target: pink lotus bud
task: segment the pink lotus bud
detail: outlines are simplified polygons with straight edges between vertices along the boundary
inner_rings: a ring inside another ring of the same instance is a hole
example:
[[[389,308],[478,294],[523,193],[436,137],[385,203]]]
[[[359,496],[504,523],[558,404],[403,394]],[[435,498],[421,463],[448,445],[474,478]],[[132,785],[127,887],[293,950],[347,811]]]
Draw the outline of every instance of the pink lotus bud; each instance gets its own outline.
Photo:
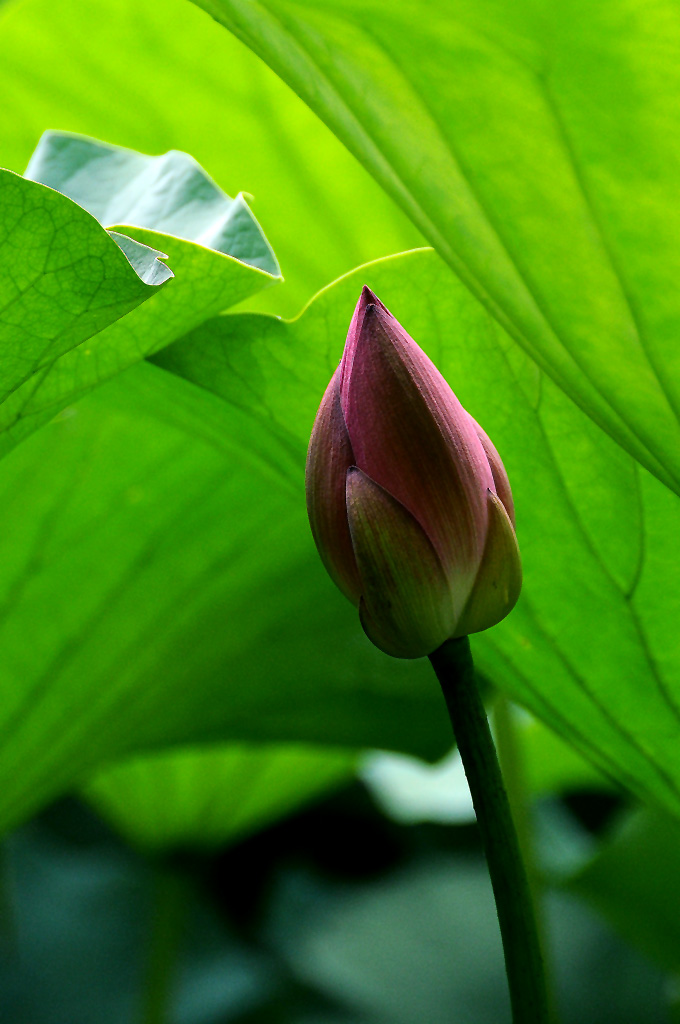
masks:
[[[428,655],[446,640],[489,628],[507,615],[517,601],[522,581],[510,486],[501,459],[488,437],[461,405],[439,371],[373,293],[364,286],[349,329],[343,356],[322,400],[312,432],[307,459],[307,504],[313,535],[325,567],[342,592],[359,607],[362,625],[369,638],[387,654],[408,658]]]

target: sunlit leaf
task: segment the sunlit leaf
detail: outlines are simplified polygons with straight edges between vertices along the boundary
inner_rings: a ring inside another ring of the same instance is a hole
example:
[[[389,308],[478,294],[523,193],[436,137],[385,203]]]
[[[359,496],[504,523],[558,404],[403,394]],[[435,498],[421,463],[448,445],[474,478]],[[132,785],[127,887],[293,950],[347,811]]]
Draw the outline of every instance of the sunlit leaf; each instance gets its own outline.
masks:
[[[357,626],[353,608],[329,587],[309,534],[303,497],[294,480],[303,469],[270,431],[210,394],[146,362],[119,375],[14,449],[0,464],[1,649],[0,690],[2,753],[0,757],[0,823],[7,827],[105,763],[135,751],[174,744],[236,740],[392,747],[436,758],[446,750],[450,734],[426,663],[394,665],[367,641]]]
[[[680,20],[673,0],[646,5],[634,0],[607,0],[595,5],[576,0],[507,3],[496,0],[438,0],[425,8],[415,0],[319,3],[312,0],[197,0],[200,5],[255,51],[309,104],[391,195],[501,325],[588,413],[650,470],[676,490],[680,487],[680,360],[678,356],[680,223],[676,193],[680,153],[680,124],[675,96],[680,88]]]
[[[0,627],[2,690],[0,778],[4,822],[16,820],[106,761],[149,747],[212,740],[286,741],[389,748],[436,758],[451,745],[442,703],[427,661],[401,662],[382,655],[365,639],[355,611],[325,575],[313,545],[304,509],[303,482],[307,439],[321,394],[341,353],[349,319],[361,285],[368,282],[439,364],[466,406],[498,445],[513,484],[526,583],[519,605],[501,625],[474,638],[474,654],[483,672],[635,792],[677,813],[680,809],[680,750],[677,742],[680,650],[675,623],[676,567],[668,560],[667,537],[678,534],[680,511],[675,495],[639,467],[541,374],[431,252],[421,251],[364,267],[325,290],[295,322],[249,313],[217,317],[153,358],[163,367],[143,363],[76,405],[73,415],[42,429],[0,465],[0,543],[6,611]]]
[[[154,358],[161,364],[219,395],[297,448],[301,477],[306,439],[320,396],[340,356],[349,317],[363,282],[369,285],[435,360],[464,404],[492,438],[504,459],[514,491],[525,581],[519,606],[502,624],[472,639],[478,665],[496,685],[511,693],[603,768],[634,790],[680,811],[680,685],[679,586],[680,567],[669,555],[669,542],[680,530],[680,505],[678,498],[635,463],[539,371],[432,253],[422,251],[366,266],[324,291],[297,321],[287,323],[255,315],[218,317]]]

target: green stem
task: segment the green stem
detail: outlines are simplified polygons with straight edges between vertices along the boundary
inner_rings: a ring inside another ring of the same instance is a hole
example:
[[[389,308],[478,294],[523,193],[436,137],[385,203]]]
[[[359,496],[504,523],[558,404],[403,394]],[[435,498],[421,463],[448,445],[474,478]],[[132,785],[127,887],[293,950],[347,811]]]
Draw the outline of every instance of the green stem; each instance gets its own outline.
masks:
[[[144,1024],[167,1024],[170,1016],[173,983],[185,917],[186,901],[186,886],[180,874],[165,867],[160,867],[156,869],[152,924],[144,992],[143,1009],[141,1019]]]
[[[493,705],[493,724],[499,763],[519,844],[520,851],[526,871],[535,914],[537,931],[544,964],[544,974],[551,1020],[557,1023],[558,1015],[551,977],[548,938],[543,910],[543,883],[537,863],[533,838],[534,832],[530,798],[521,746],[510,700],[502,693],[496,693]]]
[[[441,685],[468,781],[485,852],[495,898],[504,952],[514,1024],[548,1024],[549,1014],[541,953],[530,890],[485,710],[477,688],[468,637],[447,641],[429,657]]]

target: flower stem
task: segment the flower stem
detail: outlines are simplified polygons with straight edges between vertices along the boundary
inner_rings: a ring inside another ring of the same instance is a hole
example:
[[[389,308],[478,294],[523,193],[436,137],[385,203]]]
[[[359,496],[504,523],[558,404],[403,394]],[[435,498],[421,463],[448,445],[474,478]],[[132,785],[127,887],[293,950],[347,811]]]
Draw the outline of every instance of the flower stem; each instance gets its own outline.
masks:
[[[447,641],[429,657],[441,685],[468,781],[485,852],[495,898],[503,945],[514,1024],[548,1024],[549,1014],[542,958],[530,890],[485,710],[477,688],[468,637]]]
[[[545,984],[551,1021],[557,1024],[558,1018],[554,988],[551,977],[550,962],[550,950],[544,912],[543,890],[544,885],[535,854],[534,831],[529,790],[526,777],[523,754],[511,703],[505,693],[497,692],[493,700],[492,722],[498,758],[522,857],[526,872],[535,916],[536,926],[543,960]]]

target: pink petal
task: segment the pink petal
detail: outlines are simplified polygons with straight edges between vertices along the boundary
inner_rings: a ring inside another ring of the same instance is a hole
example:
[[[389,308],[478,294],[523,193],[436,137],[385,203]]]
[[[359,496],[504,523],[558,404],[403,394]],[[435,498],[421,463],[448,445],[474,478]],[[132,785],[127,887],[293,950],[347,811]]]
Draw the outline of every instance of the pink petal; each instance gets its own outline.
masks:
[[[470,418],[438,370],[381,303],[366,302],[368,296],[363,293],[348,341],[346,356],[341,367],[341,403],[356,464],[400,502],[417,518],[436,550],[446,572],[453,581],[456,612],[460,614],[473,585],[484,548],[487,519],[486,490],[494,486],[490,465]]]
[[[475,420],[470,417],[488,460],[493,477],[496,493],[503,504],[513,526],[515,526],[515,517],[514,506],[510,484],[504,465],[497,450],[487,435]]]
[[[522,581],[522,573],[520,557],[515,533],[508,514],[500,497],[488,490],[489,512],[487,541],[479,571],[471,594],[463,614],[457,624],[454,636],[459,637],[487,629],[501,621],[513,608],[519,597]]]
[[[359,469],[352,467],[347,474],[347,511],[353,545],[362,585],[361,620],[366,633],[376,646],[395,657],[415,658],[430,654],[451,635],[455,625],[455,616],[448,581],[435,550],[420,525],[406,508]]]
[[[361,588],[346,514],[345,493],[347,472],[355,460],[340,404],[340,367],[337,368],[325,392],[314,423],[307,455],[306,476],[307,507],[311,528],[319,553],[328,573],[339,588],[357,606],[359,602]]]
[[[343,380],[349,380],[357,344],[360,334],[366,309],[371,304],[380,308],[389,316],[389,312],[380,300],[368,287],[364,285],[351,320],[344,348],[340,366],[341,391]]]

